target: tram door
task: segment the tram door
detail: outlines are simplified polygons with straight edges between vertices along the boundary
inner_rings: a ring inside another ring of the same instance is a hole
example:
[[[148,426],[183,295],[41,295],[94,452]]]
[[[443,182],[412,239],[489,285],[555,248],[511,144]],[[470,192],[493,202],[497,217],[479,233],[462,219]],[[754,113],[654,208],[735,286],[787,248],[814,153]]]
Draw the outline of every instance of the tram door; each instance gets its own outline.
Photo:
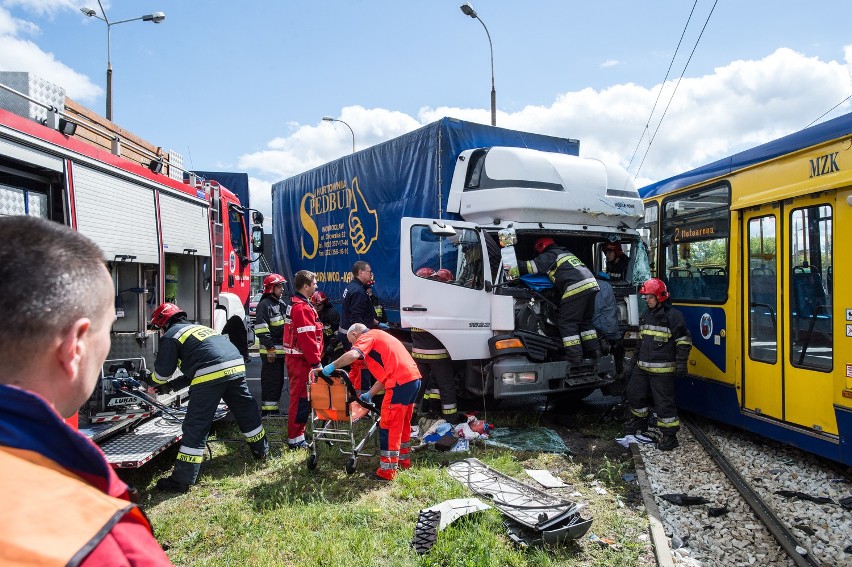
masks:
[[[772,204],[744,213],[743,220],[744,293],[746,298],[744,370],[744,407],[759,413],[822,432],[836,434],[837,428],[832,402],[834,346],[832,311],[833,285],[833,221],[834,193],[816,198],[809,196]]]

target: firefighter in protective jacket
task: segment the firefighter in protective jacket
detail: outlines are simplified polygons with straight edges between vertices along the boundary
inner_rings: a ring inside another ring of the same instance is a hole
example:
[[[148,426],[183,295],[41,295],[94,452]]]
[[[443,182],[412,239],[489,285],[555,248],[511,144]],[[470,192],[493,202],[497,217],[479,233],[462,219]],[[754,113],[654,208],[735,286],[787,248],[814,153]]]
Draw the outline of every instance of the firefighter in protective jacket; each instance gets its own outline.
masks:
[[[294,285],[296,292],[288,309],[287,320],[284,332],[284,346],[286,353],[286,364],[290,387],[290,396],[288,416],[288,444],[291,449],[307,447],[304,433],[310,409],[307,397],[308,374],[312,368],[321,368],[321,359],[323,352],[323,326],[314,307],[309,299],[315,294],[317,285],[315,273],[303,269],[294,275]]]
[[[263,295],[257,306],[254,327],[256,336],[260,344],[259,349],[261,360],[261,415],[275,415],[279,413],[279,401],[283,388],[285,372],[283,338],[285,307],[281,302],[281,298],[284,292],[285,278],[278,274],[270,274],[263,279]]]
[[[662,433],[662,438],[656,446],[661,450],[671,450],[678,446],[676,434],[680,427],[675,404],[675,377],[685,377],[687,373],[688,356],[692,347],[691,335],[680,312],[665,301],[670,297],[663,281],[652,277],[640,287],[639,293],[644,296],[649,310],[640,317],[640,340],[635,364],[626,387],[626,397],[632,416],[627,425],[627,434],[644,431],[647,427],[651,401],[657,418],[656,423]]]
[[[152,314],[152,325],[163,330],[153,373],[146,379],[150,383],[158,385],[166,384],[179,366],[184,376],[174,382],[189,382],[191,394],[182,427],[183,437],[171,476],[157,481],[157,488],[174,492],[186,492],[197,480],[208,434],[220,401],[224,400],[234,417],[255,458],[261,460],[267,457],[269,446],[256,404],[247,386],[243,357],[228,338],[205,326],[187,322],[187,313],[174,304],[164,302]]]
[[[598,336],[592,322],[594,311],[594,299],[600,288],[594,276],[584,263],[568,250],[558,246],[551,237],[542,237],[537,239],[534,245],[537,256],[533,260],[519,263],[519,274],[545,273],[561,294],[557,322],[568,362],[574,364],[582,362],[584,358],[597,358],[602,355]]]

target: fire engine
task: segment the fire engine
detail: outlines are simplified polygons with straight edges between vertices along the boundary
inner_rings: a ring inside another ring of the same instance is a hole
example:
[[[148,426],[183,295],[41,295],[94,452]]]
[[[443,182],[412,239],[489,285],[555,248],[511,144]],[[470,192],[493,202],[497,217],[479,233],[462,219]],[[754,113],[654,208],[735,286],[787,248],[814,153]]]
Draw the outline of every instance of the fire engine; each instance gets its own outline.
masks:
[[[182,168],[182,160],[172,151],[168,155],[66,97],[63,90],[30,74],[0,72],[0,215],[35,214],[70,226],[96,241],[103,251],[105,261],[113,280],[116,318],[111,330],[111,349],[102,369],[101,379],[89,402],[79,411],[77,428],[99,444],[115,468],[137,468],[181,438],[180,413],[189,395],[186,387],[147,398],[135,379],[154,364],[159,334],[148,328],[151,313],[163,300],[177,303],[191,319],[219,330],[237,329],[235,335],[245,342],[244,309],[250,290],[250,258],[249,221],[262,222],[260,214],[243,207],[235,195],[215,181],[200,180]]]

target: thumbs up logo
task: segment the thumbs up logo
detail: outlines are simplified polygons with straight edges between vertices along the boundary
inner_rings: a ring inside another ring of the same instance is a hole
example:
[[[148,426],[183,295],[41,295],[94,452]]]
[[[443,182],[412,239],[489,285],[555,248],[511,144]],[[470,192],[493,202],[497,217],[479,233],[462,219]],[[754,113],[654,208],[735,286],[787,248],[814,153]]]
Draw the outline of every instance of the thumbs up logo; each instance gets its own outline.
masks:
[[[354,177],[352,183],[352,205],[350,211],[348,220],[350,241],[356,253],[363,254],[369,250],[373,242],[377,241],[378,233],[378,219],[375,209],[371,209],[368,205],[359,186],[358,178]]]

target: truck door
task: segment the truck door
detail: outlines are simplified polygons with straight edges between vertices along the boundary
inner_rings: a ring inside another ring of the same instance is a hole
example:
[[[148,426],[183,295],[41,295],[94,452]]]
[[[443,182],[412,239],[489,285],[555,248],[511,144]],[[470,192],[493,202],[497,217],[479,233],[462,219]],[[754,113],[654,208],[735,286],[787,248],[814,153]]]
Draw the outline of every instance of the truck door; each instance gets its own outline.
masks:
[[[429,331],[441,341],[454,360],[479,359],[488,357],[487,341],[491,336],[491,295],[490,291],[491,279],[487,251],[482,236],[472,223],[415,218],[402,218],[401,231],[400,268],[400,290],[401,322],[403,327],[416,327]]]

